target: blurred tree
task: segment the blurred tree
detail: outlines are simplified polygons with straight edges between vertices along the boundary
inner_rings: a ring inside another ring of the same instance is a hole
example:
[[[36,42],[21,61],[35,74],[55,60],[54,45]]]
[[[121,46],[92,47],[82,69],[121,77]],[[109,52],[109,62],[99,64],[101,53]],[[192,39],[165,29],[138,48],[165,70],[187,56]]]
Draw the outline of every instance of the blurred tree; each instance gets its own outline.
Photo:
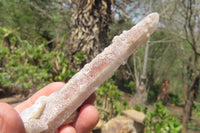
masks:
[[[200,46],[200,37],[199,39],[200,33],[200,14],[199,9],[200,5],[199,1],[195,0],[190,0],[178,1],[174,0],[170,1],[164,1],[166,0],[154,4],[165,8],[157,8],[158,12],[160,12],[161,20],[161,25],[162,31],[168,34],[171,34],[170,38],[175,41],[176,46],[176,50],[175,48],[176,53],[176,57],[173,59],[169,56],[167,57],[174,60],[175,67],[170,66],[170,71],[168,70],[167,72],[173,72],[171,68],[180,68],[173,74],[176,78],[171,76],[176,82],[181,81],[185,90],[185,103],[183,119],[183,127],[182,132],[185,133],[187,132],[187,124],[189,119],[191,115],[193,103],[198,94],[200,72],[199,68]],[[163,70],[162,68],[158,71]],[[174,56],[171,54],[173,58]],[[172,81],[174,80],[169,80]]]
[[[104,47],[108,45],[106,41],[108,28],[111,23],[112,19],[111,14],[111,0],[78,0],[71,2],[75,8],[73,11],[72,20],[74,27],[71,34],[71,43],[68,53],[69,51],[70,64],[71,62],[72,67],[80,68],[84,64],[89,61],[101,51]],[[83,62],[81,66],[78,67],[76,62],[75,55],[78,52],[82,52],[87,56],[85,62]]]
[[[69,24],[70,20],[70,15],[69,8],[66,7],[61,3],[57,0],[56,1],[52,0],[46,0],[42,1],[38,0],[12,0],[10,1],[2,0],[0,4],[0,11],[1,15],[0,20],[1,20],[0,25],[2,27],[10,28],[11,29],[15,29],[19,28],[18,31],[22,33],[21,34],[22,39],[29,39],[33,41],[38,35],[42,36],[43,37],[47,40],[51,40],[63,35],[64,34],[70,32],[69,30],[71,25]]]
[[[127,5],[133,1],[131,0],[81,0],[77,0],[73,1],[69,0],[71,4],[71,8],[73,13],[72,18],[72,22],[74,25],[73,29],[72,29],[70,41],[71,45],[69,47],[68,55],[69,55],[71,67],[80,68],[87,62],[89,61],[105,48],[105,47],[109,45],[107,31],[108,33],[109,27],[113,21],[114,17],[117,17],[123,20],[123,19],[127,17],[126,12],[126,8],[129,6]],[[84,61],[80,64],[77,65],[75,57],[76,52],[83,52],[86,56],[85,61]]]
[[[181,5],[183,10],[181,14],[183,15],[184,25],[185,34],[185,38],[188,43],[191,47],[193,54],[192,59],[193,57],[193,62],[189,62],[188,66],[187,67],[187,73],[186,82],[187,84],[185,89],[186,93],[186,98],[184,111],[183,120],[183,127],[182,132],[185,133],[187,132],[187,124],[192,112],[193,103],[195,99],[197,96],[199,87],[200,79],[199,59],[200,55],[200,49],[199,51],[200,46],[199,44],[200,40],[199,35],[200,37],[200,24],[199,26],[200,20],[200,13],[199,9],[200,5],[200,2],[195,0],[189,0],[185,1],[182,1]]]

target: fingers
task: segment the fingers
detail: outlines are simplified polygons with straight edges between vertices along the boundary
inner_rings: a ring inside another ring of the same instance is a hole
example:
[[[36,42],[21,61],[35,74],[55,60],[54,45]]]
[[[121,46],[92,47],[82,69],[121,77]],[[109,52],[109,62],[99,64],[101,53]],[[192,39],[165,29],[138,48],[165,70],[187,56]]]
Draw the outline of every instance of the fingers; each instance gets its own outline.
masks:
[[[74,127],[70,125],[65,125],[67,126],[63,126],[63,127],[59,129],[59,133],[77,133]]]
[[[20,117],[16,111],[9,105],[6,103],[0,103],[0,133],[25,133],[25,131],[23,123]]]
[[[46,86],[37,92],[31,97],[27,100],[20,104],[15,107],[16,111],[19,113],[21,113],[24,109],[29,107],[34,104],[35,101],[41,96],[47,96],[56,91],[62,88],[65,84],[66,83],[60,82],[56,82],[52,83]],[[87,103],[92,104],[94,102],[95,98],[95,94],[92,94],[85,102],[84,104],[89,104]]]
[[[59,133],[90,133],[90,132],[96,125],[99,119],[99,115],[98,111],[93,105],[87,104],[83,106],[80,110],[79,115],[77,119],[74,124],[71,125],[73,126],[68,125],[61,128]]]
[[[84,105],[81,109],[79,113],[79,115],[77,119],[73,125],[75,128],[77,132],[78,133],[88,133],[95,127],[98,122],[99,118],[99,114],[97,109],[93,106],[89,104],[85,104],[87,105]]]
[[[24,109],[29,107],[34,104],[35,101],[41,96],[47,96],[63,87],[65,84],[66,83],[60,82],[56,82],[52,83],[46,86],[34,94],[34,95],[24,102],[15,107],[16,111],[19,113],[21,113]]]
[[[34,103],[40,96],[48,96],[52,93],[56,91],[57,91],[62,88],[65,84],[64,82],[53,82],[55,83],[51,83],[44,87],[40,90],[37,92],[32,96],[27,100],[29,100]]]
[[[93,104],[95,100],[96,96],[95,97],[95,93],[94,93],[85,101],[80,109],[80,111],[77,119],[75,123],[71,125],[62,126],[59,130],[59,133],[89,133],[96,125],[99,119],[99,114],[96,108],[92,105],[90,104]]]
[[[99,114],[97,110],[94,106],[90,105],[91,104],[94,102],[95,98],[95,94],[93,93],[84,103],[80,110],[79,115],[76,121],[73,125],[68,125],[61,127],[59,133],[88,133],[94,128],[97,123],[99,119]],[[26,107],[27,108],[33,104],[39,97],[43,95],[47,96],[63,87],[65,84],[61,82],[54,82],[56,83],[52,83],[46,86],[36,93],[30,98],[15,108],[19,113],[23,111]]]

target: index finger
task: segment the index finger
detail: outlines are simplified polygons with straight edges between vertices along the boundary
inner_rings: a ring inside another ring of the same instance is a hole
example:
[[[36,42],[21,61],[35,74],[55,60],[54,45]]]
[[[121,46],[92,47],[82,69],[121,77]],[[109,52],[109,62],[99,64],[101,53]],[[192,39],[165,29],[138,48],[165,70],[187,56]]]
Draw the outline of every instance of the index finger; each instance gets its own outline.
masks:
[[[18,113],[20,113],[25,109],[29,107],[34,104],[37,99],[41,96],[48,96],[52,93],[58,90],[64,86],[66,84],[62,82],[55,82],[53,83],[52,83],[46,86],[37,92],[32,96],[28,99],[22,103],[16,106],[15,108]]]

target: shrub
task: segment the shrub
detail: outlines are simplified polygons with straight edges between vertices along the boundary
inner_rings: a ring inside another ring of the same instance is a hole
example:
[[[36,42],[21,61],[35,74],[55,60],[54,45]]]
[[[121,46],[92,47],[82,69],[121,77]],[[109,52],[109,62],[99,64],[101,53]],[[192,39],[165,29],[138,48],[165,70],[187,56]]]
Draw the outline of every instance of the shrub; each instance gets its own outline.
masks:
[[[130,109],[129,105],[128,107],[128,102],[122,99],[122,92],[121,94],[118,90],[118,87],[115,85],[113,80],[112,79],[108,79],[110,80],[104,82],[102,86],[98,89],[96,94],[97,96],[97,101],[96,103],[99,109],[99,111],[104,120],[108,120],[117,115],[121,114],[122,110],[126,109]]]
[[[155,110],[147,112],[147,115],[145,123],[146,130],[145,133],[153,133],[151,132],[158,133],[179,133],[182,128],[182,126],[178,120],[174,120],[176,119],[171,115],[169,115],[166,107],[160,102],[156,103],[154,105]]]
[[[182,102],[181,99],[180,95],[178,95],[170,93],[169,95],[170,99],[169,97],[169,102],[177,105],[178,104],[180,104]]]
[[[12,34],[9,39],[9,47],[3,46],[4,38],[2,38],[0,45],[0,84],[2,88],[16,91],[19,90],[26,95],[31,90],[36,90],[41,88],[50,82],[57,80],[62,81],[66,81],[73,76],[76,72],[76,70],[68,70],[68,61],[66,58],[66,49],[49,48],[49,42],[40,36],[36,37],[35,40],[30,43],[28,40],[24,40],[20,38],[20,34],[13,30],[0,30],[2,35],[3,33],[5,37],[9,36],[6,34]]]
[[[200,104],[195,102],[194,101],[193,110],[194,108],[194,112],[199,118],[200,116]]]

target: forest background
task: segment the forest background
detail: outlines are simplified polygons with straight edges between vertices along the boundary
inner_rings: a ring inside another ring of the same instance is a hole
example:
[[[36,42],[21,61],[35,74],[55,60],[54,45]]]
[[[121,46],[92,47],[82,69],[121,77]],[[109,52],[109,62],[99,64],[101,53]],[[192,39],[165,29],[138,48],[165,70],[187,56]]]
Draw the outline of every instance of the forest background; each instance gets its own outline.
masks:
[[[170,95],[169,102],[183,105],[184,113],[182,121],[183,127],[182,131],[185,132],[193,108],[200,112],[200,97],[198,93],[200,78],[200,67],[199,63],[200,53],[200,1],[196,0],[142,0],[138,1],[134,0],[44,0],[1,0],[0,5],[0,97],[7,96],[14,94],[21,94],[22,97],[27,97],[50,82],[58,81],[62,81],[66,82],[89,61],[110,44],[113,37],[120,34],[123,30],[127,30],[138,22],[143,17],[152,12],[157,12],[161,15],[158,29],[142,47],[137,52],[128,59],[127,63],[118,70],[111,79],[107,81],[102,85],[97,93],[97,105],[102,106],[101,111],[109,113],[103,115],[108,119],[112,118],[120,112],[121,106],[125,109],[132,107],[137,104],[143,107],[147,104],[155,103],[161,87],[164,80],[169,80],[169,85]],[[129,102],[122,94],[121,91],[126,92],[126,96],[130,96]]]

